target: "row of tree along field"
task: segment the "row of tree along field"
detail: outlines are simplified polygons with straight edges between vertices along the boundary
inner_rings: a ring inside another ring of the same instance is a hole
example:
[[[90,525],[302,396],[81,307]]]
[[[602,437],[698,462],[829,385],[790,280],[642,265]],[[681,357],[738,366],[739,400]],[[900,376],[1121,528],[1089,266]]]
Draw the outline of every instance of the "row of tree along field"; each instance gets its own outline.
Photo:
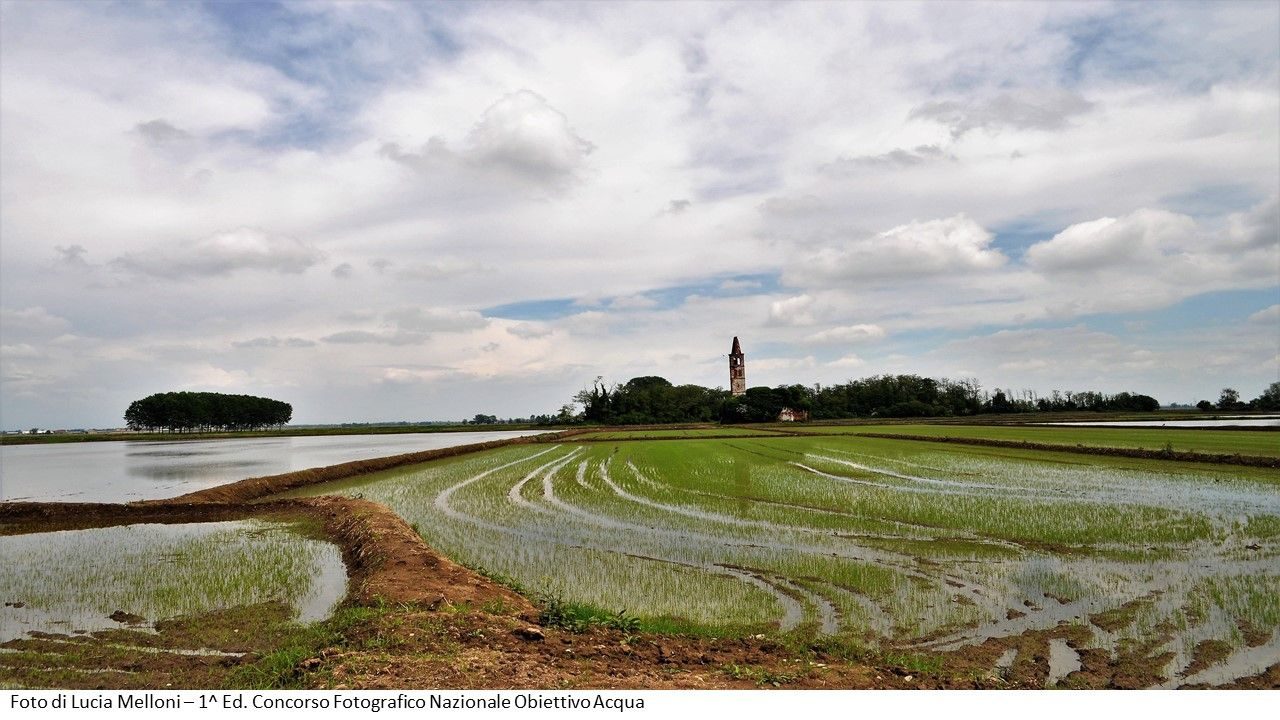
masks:
[[[207,392],[168,392],[155,394],[131,403],[124,416],[127,426],[134,430],[181,432],[255,430],[289,423],[292,415],[292,406],[288,403],[268,398]]]
[[[719,421],[729,423],[775,421],[784,407],[807,412],[811,419],[891,418],[972,416],[988,413],[1055,412],[1148,412],[1160,409],[1159,401],[1148,395],[1126,392],[1116,393],[1056,391],[1041,397],[1030,391],[1016,393],[1011,390],[984,391],[976,380],[933,379],[914,375],[881,375],[833,385],[754,387],[738,398],[723,390],[691,385],[673,385],[664,378],[653,376],[637,377],[622,385],[607,386],[599,379],[575,395],[574,401],[583,408],[579,419],[589,423],[618,424],[652,424]],[[1280,410],[1280,383],[1273,383],[1257,400],[1247,404],[1239,401],[1237,391],[1225,388],[1217,410],[1259,409]]]

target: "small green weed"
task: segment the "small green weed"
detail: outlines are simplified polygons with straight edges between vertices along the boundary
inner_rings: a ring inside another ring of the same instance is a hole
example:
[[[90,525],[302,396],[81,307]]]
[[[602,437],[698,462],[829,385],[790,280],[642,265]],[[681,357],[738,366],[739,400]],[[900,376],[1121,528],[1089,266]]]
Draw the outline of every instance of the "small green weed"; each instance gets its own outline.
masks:
[[[613,613],[585,604],[565,602],[559,595],[549,595],[540,597],[541,610],[539,620],[544,626],[562,628],[577,633],[585,632],[592,627],[603,627],[617,630],[631,634],[637,632],[641,628],[639,619],[629,615],[624,610]]]
[[[747,665],[739,665],[735,663],[730,663],[722,668],[725,674],[734,679],[752,681],[758,686],[770,686],[777,687],[794,682],[798,679],[797,675],[773,671],[766,668]]]
[[[943,666],[942,658],[937,656],[903,653],[888,653],[881,658],[885,664],[898,667],[918,673],[928,673],[933,674],[939,672]]]

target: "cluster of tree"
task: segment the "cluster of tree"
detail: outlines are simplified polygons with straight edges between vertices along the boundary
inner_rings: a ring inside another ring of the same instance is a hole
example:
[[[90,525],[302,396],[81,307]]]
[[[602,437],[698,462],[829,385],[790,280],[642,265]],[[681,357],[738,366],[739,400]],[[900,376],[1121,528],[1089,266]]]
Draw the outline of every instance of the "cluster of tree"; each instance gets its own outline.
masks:
[[[607,424],[655,424],[720,421],[725,423],[774,421],[785,407],[805,412],[813,419],[836,419],[866,417],[920,417],[963,416],[991,413],[1078,411],[1155,411],[1160,403],[1150,396],[1125,392],[1112,395],[1096,392],[1058,392],[1043,398],[1030,391],[995,390],[994,394],[985,392],[976,380],[933,379],[914,375],[882,375],[825,386],[784,385],[773,388],[755,386],[736,398],[723,389],[710,389],[695,385],[674,385],[660,376],[637,377],[622,385],[608,386],[598,377],[592,385],[576,394],[573,400],[583,408],[579,419],[585,422]]]
[[[1223,388],[1216,405],[1204,399],[1197,403],[1196,407],[1203,411],[1219,410],[1224,411],[1258,410],[1267,411],[1280,411],[1280,381],[1272,383],[1256,398],[1246,403],[1241,401],[1239,392],[1233,388]]]
[[[625,384],[607,388],[598,376],[591,387],[575,394],[574,400],[583,408],[581,417],[584,422],[610,424],[652,424],[708,422],[720,419],[723,405],[732,397],[727,391],[692,385],[675,386],[665,379],[657,376],[645,376],[632,379]]]
[[[1037,396],[1033,393],[1026,394],[1021,398],[1013,398],[1012,391],[1006,396],[1003,391],[998,391],[988,400],[986,409],[991,412],[1004,413],[1029,412],[1061,412],[1082,411],[1105,412],[1151,412],[1159,409],[1160,405],[1156,398],[1143,394],[1121,392],[1113,395],[1092,391],[1075,392],[1054,390],[1048,397]]]
[[[292,406],[285,402],[261,397],[204,392],[170,392],[154,394],[131,403],[124,415],[128,428],[136,430],[162,430],[172,432],[250,430],[286,424],[292,417]]]

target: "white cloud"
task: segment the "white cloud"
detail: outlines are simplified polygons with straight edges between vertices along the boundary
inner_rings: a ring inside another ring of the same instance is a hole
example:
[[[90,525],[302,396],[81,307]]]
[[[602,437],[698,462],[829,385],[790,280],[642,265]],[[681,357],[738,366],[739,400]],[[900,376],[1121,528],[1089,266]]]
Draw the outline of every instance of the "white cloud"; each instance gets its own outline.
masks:
[[[155,246],[144,250],[126,253],[113,260],[112,265],[120,269],[139,274],[168,279],[177,279],[228,275],[238,271],[250,270],[289,274],[300,273],[322,261],[325,255],[314,246],[292,237],[270,234],[260,229],[244,227],[233,231],[218,233],[198,240],[188,245],[177,243]]]
[[[258,337],[242,341],[233,341],[232,346],[238,348],[305,348],[314,347],[316,343],[303,338],[291,337],[281,338],[274,336],[268,337]]]
[[[613,298],[609,304],[610,309],[623,310],[641,310],[653,308],[657,306],[658,302],[652,298],[641,295],[632,295]]]
[[[47,338],[61,334],[70,328],[70,322],[64,318],[51,313],[43,307],[30,307],[19,310],[15,310],[0,308],[0,324],[6,337],[12,337],[15,333],[21,336],[42,336]]]
[[[415,306],[393,310],[386,313],[386,318],[402,330],[418,332],[453,332],[473,330],[485,327],[490,322],[478,312],[470,310],[459,310],[444,308],[427,308]]]
[[[812,325],[815,321],[813,313],[814,298],[808,295],[800,295],[770,303],[768,319],[770,325],[794,326]]]
[[[489,107],[468,136],[468,154],[473,162],[502,168],[511,173],[539,180],[572,175],[582,167],[594,146],[576,134],[564,114],[549,105],[545,98],[529,90],[521,90],[502,98]]]
[[[564,189],[585,167],[594,145],[577,134],[564,114],[550,105],[543,97],[529,90],[521,90],[504,96],[489,106],[468,134],[460,150],[453,150],[443,138],[433,136],[418,152],[407,152],[394,142],[385,145],[382,152],[391,159],[420,171],[426,176],[473,174],[469,179],[476,183],[500,181],[551,189]]]
[[[880,326],[872,324],[856,324],[858,325],[840,326],[817,332],[806,337],[804,341],[819,344],[850,344],[868,342],[883,338],[886,334],[885,330]]]
[[[849,354],[838,359],[827,363],[828,366],[838,368],[856,368],[865,366],[867,362],[855,354]]]
[[[1246,212],[1232,214],[1228,219],[1228,226],[1223,243],[1233,250],[1261,248],[1275,248],[1280,245],[1280,195],[1260,204]]]
[[[911,117],[935,120],[947,126],[953,137],[957,138],[974,129],[983,129],[994,132],[1004,129],[1056,130],[1062,128],[1074,117],[1088,112],[1095,105],[1074,92],[1061,89],[1022,89],[1014,92],[1004,92],[988,98],[976,100],[952,100],[927,102],[912,110]]]
[[[1251,314],[1248,318],[1248,323],[1270,326],[1273,330],[1280,329],[1280,304],[1275,304]]]
[[[1045,272],[1092,272],[1099,269],[1158,262],[1166,255],[1189,249],[1197,238],[1198,228],[1193,218],[1164,211],[1143,209],[1119,219],[1103,218],[1070,226],[1047,241],[1033,245],[1026,252],[1027,261],[1033,268]]]
[[[376,332],[364,330],[348,330],[331,334],[321,338],[322,342],[337,344],[382,344],[395,346],[412,345],[418,345],[427,341],[428,337],[424,333],[409,331],[386,331]]]
[[[993,236],[971,219],[962,214],[950,218],[904,224],[871,236],[845,238],[809,254],[786,272],[785,279],[790,284],[803,286],[898,278],[987,271],[999,268],[1006,263],[1005,255],[990,247]]]
[[[550,336],[555,330],[542,324],[536,323],[521,323],[506,327],[506,332],[523,339],[536,339]]]

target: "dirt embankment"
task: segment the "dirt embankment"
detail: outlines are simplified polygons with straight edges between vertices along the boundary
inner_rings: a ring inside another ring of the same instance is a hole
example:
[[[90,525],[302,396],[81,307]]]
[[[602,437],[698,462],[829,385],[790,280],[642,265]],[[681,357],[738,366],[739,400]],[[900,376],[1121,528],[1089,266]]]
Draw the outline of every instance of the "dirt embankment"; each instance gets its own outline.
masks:
[[[997,439],[867,432],[852,434],[859,437],[996,447],[1132,458],[1235,465],[1251,467],[1280,468],[1280,457],[1253,456],[1236,454],[1206,453],[1183,451],[1059,444]]]
[[[288,504],[323,522],[325,534],[341,547],[348,570],[348,602],[370,605],[381,602],[414,604],[433,610],[445,604],[481,606],[492,602],[532,617],[535,610],[530,602],[513,591],[452,562],[428,546],[414,529],[387,507],[367,500],[332,496],[295,500]]]

